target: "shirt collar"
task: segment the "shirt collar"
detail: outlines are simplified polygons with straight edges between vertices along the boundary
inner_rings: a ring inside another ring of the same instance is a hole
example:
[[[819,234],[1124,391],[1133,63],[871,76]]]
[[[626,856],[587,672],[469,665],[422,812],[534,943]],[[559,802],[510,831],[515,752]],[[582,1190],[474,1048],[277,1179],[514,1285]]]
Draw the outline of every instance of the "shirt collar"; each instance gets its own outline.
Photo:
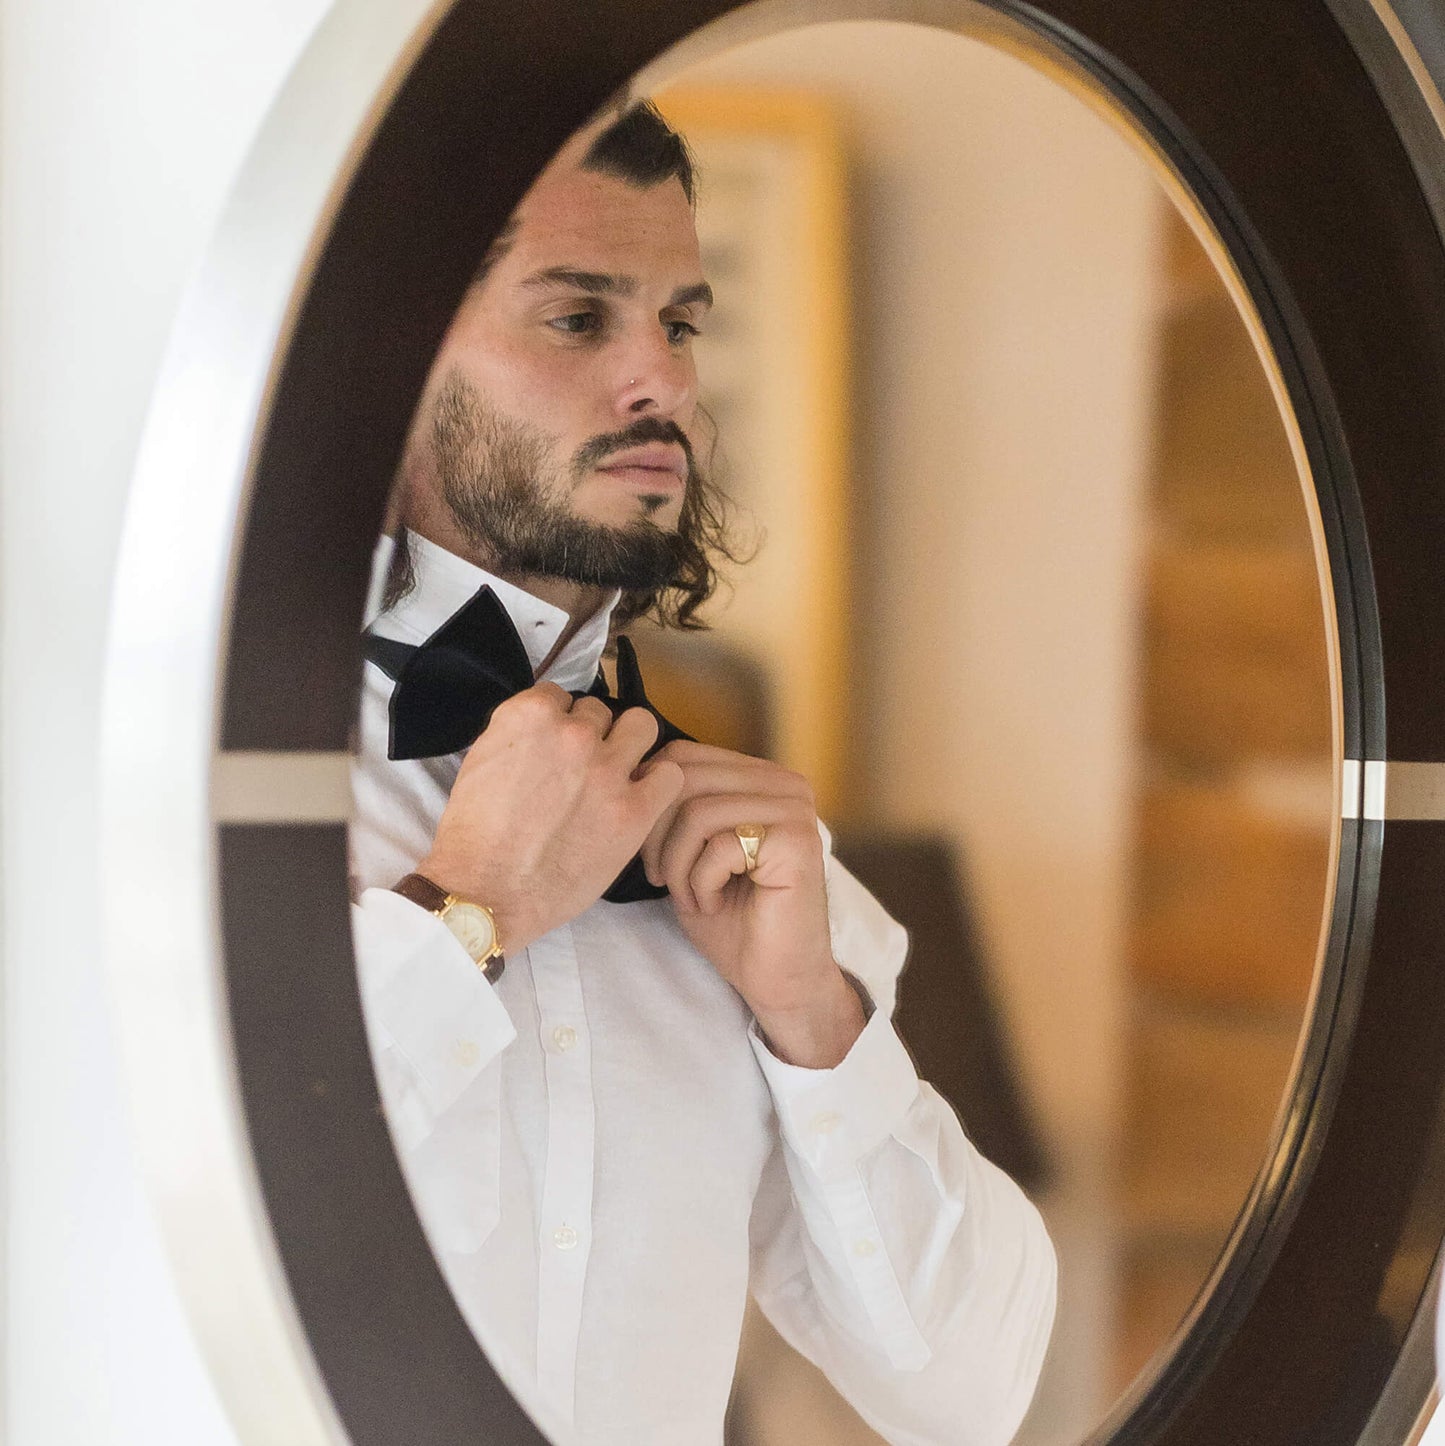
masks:
[[[569,691],[585,691],[595,679],[609,636],[611,615],[621,595],[615,590],[601,608],[583,624],[543,674],[537,673],[569,622],[568,613],[410,531],[407,535],[415,582],[412,590],[384,614],[379,605],[395,546],[395,539],[383,535],[374,554],[367,612],[369,626],[380,635],[411,642],[422,642],[458,611],[485,585],[490,586],[513,622],[538,681],[550,681]]]

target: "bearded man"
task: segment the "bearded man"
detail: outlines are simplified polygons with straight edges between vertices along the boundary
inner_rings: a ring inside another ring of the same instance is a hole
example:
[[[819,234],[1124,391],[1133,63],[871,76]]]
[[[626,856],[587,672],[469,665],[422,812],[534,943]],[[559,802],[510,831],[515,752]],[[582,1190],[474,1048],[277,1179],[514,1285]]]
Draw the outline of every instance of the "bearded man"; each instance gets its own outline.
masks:
[[[1037,1214],[1012,1183],[974,1151],[950,1109],[918,1075],[889,1022],[906,936],[830,854],[805,780],[777,765],[687,740],[649,707],[625,637],[618,644],[618,698],[599,682],[599,664],[620,624],[645,612],[684,626],[712,590],[722,542],[715,499],[696,461],[702,434],[692,342],[711,303],[693,222],[693,173],[685,148],[651,107],[633,105],[574,138],[524,198],[457,313],[425,388],[398,482],[398,542],[378,552],[353,827],[357,950],[371,1041],[394,1139],[425,1229],[465,1318],[509,1386],[554,1440],[598,1446],[689,1446],[720,1441],[748,1294],[888,1441],[1003,1446],[1032,1395],[1053,1317],[1055,1258]]]

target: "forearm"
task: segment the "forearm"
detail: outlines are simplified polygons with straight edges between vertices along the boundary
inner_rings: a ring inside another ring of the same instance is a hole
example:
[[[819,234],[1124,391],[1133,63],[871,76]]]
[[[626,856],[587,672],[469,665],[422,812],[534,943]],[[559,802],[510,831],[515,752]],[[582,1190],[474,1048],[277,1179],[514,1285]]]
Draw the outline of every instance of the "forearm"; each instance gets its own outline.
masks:
[[[841,1063],[865,1028],[867,1015],[858,991],[835,964],[830,974],[824,977],[815,995],[806,1005],[790,1011],[766,1011],[755,1013],[759,1028],[771,1051],[786,1063],[808,1069],[831,1069]]]
[[[850,1110],[846,1097],[813,1090],[789,1116],[778,1167],[770,1178],[771,1204],[760,1201],[757,1299],[784,1335],[821,1367],[864,1418],[890,1442],[1000,1446],[1009,1440],[1033,1393],[1052,1322],[1055,1286],[1054,1255],[1038,1214],[1015,1185],[973,1149],[948,1106],[927,1085],[917,1084],[914,1097],[879,1141],[876,1136],[904,1087],[900,1076],[878,1073]]]

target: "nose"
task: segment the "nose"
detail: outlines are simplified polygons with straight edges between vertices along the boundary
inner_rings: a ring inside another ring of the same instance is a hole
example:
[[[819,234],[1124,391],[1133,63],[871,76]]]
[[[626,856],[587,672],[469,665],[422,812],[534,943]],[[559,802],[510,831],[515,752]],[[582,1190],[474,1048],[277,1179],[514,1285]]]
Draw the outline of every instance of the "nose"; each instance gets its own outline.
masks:
[[[690,419],[697,395],[697,370],[689,347],[673,345],[660,327],[654,336],[639,337],[617,358],[615,404],[619,415],[630,421],[644,415],[654,415],[675,420],[684,426]]]

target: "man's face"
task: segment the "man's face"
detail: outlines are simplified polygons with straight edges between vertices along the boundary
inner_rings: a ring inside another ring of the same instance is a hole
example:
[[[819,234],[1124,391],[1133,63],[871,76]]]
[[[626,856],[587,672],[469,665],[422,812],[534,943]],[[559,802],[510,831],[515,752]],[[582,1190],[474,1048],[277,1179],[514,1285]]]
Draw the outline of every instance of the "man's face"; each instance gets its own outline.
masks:
[[[426,391],[434,482],[460,529],[504,570],[549,574],[600,585],[651,588],[669,580],[674,567],[674,537],[690,477],[698,385],[690,342],[712,299],[704,281],[691,206],[675,178],[644,190],[608,175],[583,170],[565,153],[538,181],[519,209],[511,245],[467,296],[443,344]]]

